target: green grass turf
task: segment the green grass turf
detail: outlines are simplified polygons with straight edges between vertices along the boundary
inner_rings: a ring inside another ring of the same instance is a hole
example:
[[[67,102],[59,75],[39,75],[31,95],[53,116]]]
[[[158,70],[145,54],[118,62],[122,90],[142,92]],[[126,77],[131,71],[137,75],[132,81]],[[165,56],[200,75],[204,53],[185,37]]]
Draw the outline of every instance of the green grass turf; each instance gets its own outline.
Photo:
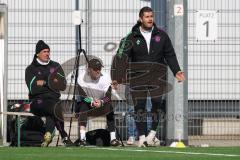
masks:
[[[149,148],[145,149],[146,148],[123,147],[107,148],[107,149],[91,148],[73,147],[71,148],[59,147],[40,148],[26,147],[17,148],[4,147],[0,147],[0,160],[83,160],[87,159],[96,160],[126,160],[130,159],[139,160],[149,160],[153,159],[164,160],[210,160],[214,159],[219,160],[240,160],[240,147],[235,147],[203,148],[198,148],[190,147],[183,149],[170,148],[166,147]],[[183,152],[190,153],[188,152],[201,153],[220,154],[224,154],[239,155],[236,157],[229,157],[222,155],[190,155],[178,153],[155,153],[156,151],[179,152]],[[148,150],[143,152],[135,151],[137,150]],[[122,150],[106,150],[108,149],[120,149]]]

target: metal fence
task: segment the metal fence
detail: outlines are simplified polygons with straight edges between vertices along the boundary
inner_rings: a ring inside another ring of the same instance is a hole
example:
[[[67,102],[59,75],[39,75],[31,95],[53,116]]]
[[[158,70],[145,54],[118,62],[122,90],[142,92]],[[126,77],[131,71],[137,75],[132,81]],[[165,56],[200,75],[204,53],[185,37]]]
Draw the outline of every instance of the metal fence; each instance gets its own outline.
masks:
[[[155,10],[158,16],[169,12],[174,6],[173,4],[181,3],[182,1],[163,1],[167,8],[157,8],[158,1],[142,0],[32,0],[0,0],[0,3],[5,3],[8,7],[8,82],[7,86],[8,90],[7,97],[9,103],[13,103],[27,99],[27,89],[24,80],[25,69],[27,65],[31,63],[34,54],[36,41],[42,39],[51,46],[51,58],[56,61],[63,63],[75,57],[76,53],[76,47],[79,42],[77,36],[76,28],[72,22],[72,12],[76,9],[81,11],[83,20],[82,27],[82,47],[87,50],[87,54],[96,56],[102,59],[105,65],[104,70],[109,73],[112,57],[116,52],[120,39],[126,35],[137,20],[139,9],[144,6],[152,6]],[[240,49],[240,2],[237,0],[187,0],[188,5],[183,7],[187,8],[188,24],[184,30],[188,32],[188,72],[188,94],[188,136],[190,145],[199,145],[203,144],[218,145],[239,145],[240,137],[240,107],[239,103],[240,93],[239,79],[240,79],[239,57]],[[212,41],[202,41],[196,39],[196,13],[200,10],[211,10],[216,11],[218,18],[218,36],[216,40]],[[116,124],[124,140],[128,138],[127,131],[127,123],[126,119],[129,106],[123,101],[116,102]],[[162,28],[167,30],[171,27],[169,21],[172,16],[170,12],[167,18],[162,21],[156,20]],[[157,137],[163,140],[167,137],[162,123]],[[77,127],[73,126],[73,138],[77,137]],[[72,66],[71,64],[68,69],[68,82],[70,82],[70,77]],[[62,99],[67,97],[63,94]]]
[[[81,27],[82,34],[81,39],[82,48],[86,50],[88,55],[93,55],[102,59],[104,64],[104,71],[109,72],[110,66],[112,61],[112,57],[116,52],[120,39],[126,35],[130,31],[132,26],[136,23],[139,9],[144,6],[150,6],[150,1],[135,0],[131,1],[127,0],[69,0],[25,0],[21,1],[7,0],[1,0],[0,3],[7,4],[8,8],[8,79],[7,84],[8,88],[6,96],[9,104],[27,100],[28,91],[24,81],[25,69],[32,61],[35,50],[35,44],[40,39],[44,40],[51,47],[51,58],[56,61],[60,62],[61,64],[75,57],[76,53],[76,49],[79,44],[76,27],[72,24],[72,12],[77,9],[81,11],[81,15],[83,20]],[[127,112],[127,105],[123,102],[119,102],[120,108],[116,106],[116,113],[120,113],[116,115],[116,125],[119,127],[121,135],[126,139],[126,123],[124,113]],[[68,81],[70,84],[70,75],[73,68],[72,63],[70,66],[66,68],[68,73]],[[72,129],[73,138],[76,138],[77,132],[77,127]],[[64,101],[67,96],[63,94],[62,98]]]
[[[240,77],[240,56],[240,29],[240,2],[237,0],[219,0],[215,1],[199,0],[189,0],[188,3],[188,73],[189,110],[189,140],[190,144],[195,145],[207,144],[220,146],[223,145],[239,145],[240,139],[240,107],[239,103],[240,93],[240,87],[239,83]],[[217,38],[214,40],[197,40],[196,34],[197,30],[197,13],[202,10],[207,10],[214,11],[217,16]]]

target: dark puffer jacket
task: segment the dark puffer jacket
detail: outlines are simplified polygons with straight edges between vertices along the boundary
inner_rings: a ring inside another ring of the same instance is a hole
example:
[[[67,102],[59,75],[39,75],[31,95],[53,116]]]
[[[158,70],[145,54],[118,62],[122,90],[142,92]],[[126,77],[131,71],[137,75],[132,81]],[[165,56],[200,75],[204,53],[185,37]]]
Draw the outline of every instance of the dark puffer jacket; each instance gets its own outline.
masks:
[[[25,73],[25,79],[27,86],[29,90],[29,99],[31,100],[36,98],[40,98],[55,99],[55,100],[59,99],[60,95],[60,91],[62,91],[66,89],[66,81],[65,77],[64,72],[60,64],[51,60],[50,61],[47,65],[42,65],[37,62],[36,57],[35,57],[32,63],[26,68]],[[38,86],[37,83],[38,80],[44,80],[45,84],[42,86]]]
[[[178,71],[180,71],[180,69],[175,52],[170,39],[166,32],[156,27],[155,23],[152,32],[150,44],[150,49],[148,53],[148,51],[147,44],[143,36],[140,31],[140,27],[141,23],[137,23],[132,29],[132,31],[125,37],[121,40],[118,51],[113,60],[112,67],[111,75],[113,80],[118,80],[120,84],[122,80],[118,77],[122,77],[124,80],[124,75],[126,72],[126,70],[132,68],[130,67],[128,62],[147,62],[145,63],[152,62],[159,63],[161,64],[168,65],[175,76]]]

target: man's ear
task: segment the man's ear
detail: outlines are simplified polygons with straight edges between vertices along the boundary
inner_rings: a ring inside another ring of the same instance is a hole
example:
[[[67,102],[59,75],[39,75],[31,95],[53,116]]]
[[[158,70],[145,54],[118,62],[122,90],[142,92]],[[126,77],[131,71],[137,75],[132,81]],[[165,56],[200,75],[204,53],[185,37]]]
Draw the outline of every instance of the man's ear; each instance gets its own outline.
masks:
[[[37,58],[39,55],[40,54],[36,54]]]
[[[142,19],[143,18],[139,17],[139,20],[142,24]]]

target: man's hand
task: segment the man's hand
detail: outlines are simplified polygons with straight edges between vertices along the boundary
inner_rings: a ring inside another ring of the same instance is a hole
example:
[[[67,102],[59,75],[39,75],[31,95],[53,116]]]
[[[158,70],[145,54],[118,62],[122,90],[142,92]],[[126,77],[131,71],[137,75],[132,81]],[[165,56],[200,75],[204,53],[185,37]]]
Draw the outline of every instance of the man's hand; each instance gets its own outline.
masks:
[[[179,83],[180,82],[181,82],[185,80],[184,72],[182,71],[178,71],[175,76]]]
[[[101,106],[101,100],[97,99],[93,101],[92,104],[93,106],[98,108],[99,107]]]
[[[54,78],[53,81],[53,82],[58,83],[58,79]]]
[[[112,89],[117,90],[118,88],[118,82],[115,80],[113,80],[111,84]]]
[[[42,86],[46,84],[47,83],[43,80],[37,80],[36,83],[37,81],[37,86]]]

